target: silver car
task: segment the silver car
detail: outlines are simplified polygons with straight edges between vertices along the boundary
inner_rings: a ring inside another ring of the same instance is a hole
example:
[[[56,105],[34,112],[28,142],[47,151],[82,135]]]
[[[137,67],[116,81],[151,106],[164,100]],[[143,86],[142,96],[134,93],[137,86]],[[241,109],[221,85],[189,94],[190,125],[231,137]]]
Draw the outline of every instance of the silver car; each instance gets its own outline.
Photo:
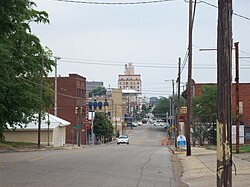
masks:
[[[129,144],[129,140],[128,135],[120,135],[117,139],[117,143],[118,145],[121,144]]]

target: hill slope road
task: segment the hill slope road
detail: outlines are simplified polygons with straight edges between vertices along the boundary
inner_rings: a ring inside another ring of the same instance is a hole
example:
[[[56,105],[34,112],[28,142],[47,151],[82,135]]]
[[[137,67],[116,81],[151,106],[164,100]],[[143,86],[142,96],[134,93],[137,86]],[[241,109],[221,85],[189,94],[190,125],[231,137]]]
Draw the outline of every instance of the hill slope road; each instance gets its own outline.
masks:
[[[162,127],[142,126],[144,127],[137,127],[127,132],[130,139],[130,145],[117,145],[113,143],[106,145],[92,145],[79,149],[51,151],[26,152],[12,153],[0,153],[0,187],[16,186],[21,187],[29,187],[33,186],[40,187],[44,187],[48,186],[59,187],[69,186],[73,187],[77,186],[96,187],[167,187],[173,187],[177,186],[173,172],[171,160],[171,156],[167,147],[161,145],[162,140],[165,135]]]

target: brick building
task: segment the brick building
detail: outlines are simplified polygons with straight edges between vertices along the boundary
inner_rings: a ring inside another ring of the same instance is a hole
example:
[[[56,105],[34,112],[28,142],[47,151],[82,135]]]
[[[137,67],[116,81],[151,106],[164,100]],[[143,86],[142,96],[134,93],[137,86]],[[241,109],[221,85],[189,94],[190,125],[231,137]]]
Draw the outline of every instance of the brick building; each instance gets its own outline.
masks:
[[[240,83],[239,86],[239,97],[240,103],[239,101],[240,117],[242,122],[244,123],[245,127],[245,143],[250,144],[250,83]],[[195,83],[193,89],[194,96],[198,96],[202,94],[202,86],[207,85],[212,85],[216,86],[216,84],[208,83],[204,83],[198,84],[200,83]],[[232,85],[232,112],[235,113],[236,111],[236,86],[234,82]]]
[[[57,116],[70,122],[71,122],[71,125],[67,126],[66,131],[66,144],[77,144],[80,139],[80,144],[86,144],[86,115],[85,111],[86,101],[86,78],[76,74],[70,74],[66,77],[58,77],[57,82],[57,101]],[[55,77],[50,77],[51,85],[52,89],[54,90]],[[48,112],[54,114],[54,108],[51,108]],[[78,107],[77,109],[76,111],[76,107]],[[80,138],[78,138],[80,134]]]

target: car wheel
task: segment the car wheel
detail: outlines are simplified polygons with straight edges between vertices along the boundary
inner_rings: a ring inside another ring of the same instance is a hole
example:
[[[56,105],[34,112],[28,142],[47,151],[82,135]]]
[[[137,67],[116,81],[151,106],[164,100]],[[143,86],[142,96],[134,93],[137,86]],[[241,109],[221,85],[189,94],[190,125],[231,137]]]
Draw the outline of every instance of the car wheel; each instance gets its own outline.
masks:
[[[127,146],[129,143],[128,141]]]
[[[116,144],[119,145],[119,143]]]

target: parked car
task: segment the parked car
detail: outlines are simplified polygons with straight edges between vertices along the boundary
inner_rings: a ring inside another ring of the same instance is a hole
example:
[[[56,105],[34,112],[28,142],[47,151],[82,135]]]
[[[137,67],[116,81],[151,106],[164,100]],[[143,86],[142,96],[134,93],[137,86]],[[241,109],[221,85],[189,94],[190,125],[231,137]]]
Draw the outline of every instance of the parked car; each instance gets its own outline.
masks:
[[[120,135],[117,139],[117,143],[118,145],[121,144],[129,144],[129,139],[128,135]]]
[[[138,123],[136,122],[132,122],[132,126],[135,127],[139,126],[138,125]]]

